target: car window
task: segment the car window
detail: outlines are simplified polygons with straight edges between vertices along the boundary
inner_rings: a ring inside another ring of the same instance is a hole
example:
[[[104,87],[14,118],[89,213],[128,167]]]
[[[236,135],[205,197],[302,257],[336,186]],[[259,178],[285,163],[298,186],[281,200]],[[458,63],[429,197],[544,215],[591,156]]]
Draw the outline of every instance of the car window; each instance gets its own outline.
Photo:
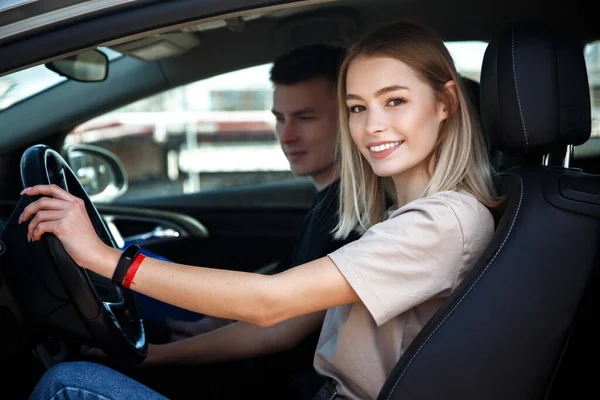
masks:
[[[287,160],[280,148],[274,134],[275,120],[271,112],[272,104],[272,85],[269,80],[270,63],[228,73],[173,89],[134,103],[89,121],[77,127],[67,136],[66,144],[92,144],[110,151],[119,158],[128,176],[129,184],[124,197],[137,198],[200,192],[220,188],[293,179]]]
[[[600,137],[600,41],[596,41],[588,44],[585,47],[585,58],[590,89],[590,95],[592,111],[592,128],[591,137]]]
[[[454,61],[458,73],[463,76],[479,82],[480,78],[481,67],[485,51],[487,47],[488,43],[479,41],[463,41],[459,42],[446,42],[445,44],[449,51]]]
[[[269,80],[270,63],[220,75],[161,93],[106,114],[78,126],[67,136],[66,144],[90,144],[102,147],[116,155],[124,166],[129,182],[127,191],[120,197],[129,199],[193,193],[229,187],[295,179],[274,135],[275,120],[272,114],[272,85]],[[449,42],[447,46],[463,76],[479,81],[481,65],[487,42]]]

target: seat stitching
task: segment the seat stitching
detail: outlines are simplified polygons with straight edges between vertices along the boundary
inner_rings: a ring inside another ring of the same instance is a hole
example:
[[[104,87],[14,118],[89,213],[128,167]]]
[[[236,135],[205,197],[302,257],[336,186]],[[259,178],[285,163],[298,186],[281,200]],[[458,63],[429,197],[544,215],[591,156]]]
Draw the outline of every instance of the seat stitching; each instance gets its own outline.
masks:
[[[386,400],[389,400],[394,391],[413,361],[425,345],[444,323],[453,313],[456,309],[469,294],[474,287],[480,280],[487,271],[498,255],[509,238],[519,213],[523,197],[523,182],[520,176],[515,174],[506,174],[508,175],[515,176],[519,179],[520,185],[520,197],[518,207],[510,226],[509,231],[499,248],[494,255],[492,259],[484,269],[473,284],[469,288],[465,294],[460,299],[457,303],[448,313],[423,342],[409,361],[391,390]]]
[[[520,99],[516,70],[515,56],[514,35],[514,27],[511,31],[512,51],[512,56],[513,76],[515,87],[518,107],[519,109],[522,126],[524,132],[525,140],[525,147],[524,154],[528,151],[528,137],[524,117],[522,110],[522,107]]]

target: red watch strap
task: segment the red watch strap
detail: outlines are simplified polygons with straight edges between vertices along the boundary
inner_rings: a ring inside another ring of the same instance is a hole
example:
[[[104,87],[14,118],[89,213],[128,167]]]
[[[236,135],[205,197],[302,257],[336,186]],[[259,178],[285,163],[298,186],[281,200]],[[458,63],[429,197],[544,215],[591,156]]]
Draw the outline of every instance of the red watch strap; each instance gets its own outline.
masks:
[[[140,265],[145,258],[145,256],[144,255],[140,253],[131,264],[124,278],[123,283],[123,287],[126,288],[130,288],[131,285],[136,283],[133,280],[133,279]]]

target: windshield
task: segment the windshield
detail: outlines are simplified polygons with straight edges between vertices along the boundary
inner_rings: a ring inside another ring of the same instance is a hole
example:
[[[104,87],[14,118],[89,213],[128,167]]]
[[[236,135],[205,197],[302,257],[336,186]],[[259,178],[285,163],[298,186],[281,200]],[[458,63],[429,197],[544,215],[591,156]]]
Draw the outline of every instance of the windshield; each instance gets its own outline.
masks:
[[[67,80],[67,78],[61,76],[45,67],[45,65],[40,65],[11,74],[0,78],[0,111],[4,110],[19,102],[31,97]],[[111,61],[122,56],[122,54],[108,48],[98,48],[103,51]]]

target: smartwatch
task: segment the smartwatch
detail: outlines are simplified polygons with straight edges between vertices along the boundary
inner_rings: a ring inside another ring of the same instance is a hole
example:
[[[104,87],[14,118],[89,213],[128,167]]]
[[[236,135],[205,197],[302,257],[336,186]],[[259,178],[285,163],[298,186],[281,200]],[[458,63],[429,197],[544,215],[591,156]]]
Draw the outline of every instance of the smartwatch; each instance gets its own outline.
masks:
[[[121,286],[123,283],[124,278],[129,268],[133,262],[140,253],[140,247],[134,244],[131,244],[125,249],[121,255],[116,267],[111,280],[113,284]]]

